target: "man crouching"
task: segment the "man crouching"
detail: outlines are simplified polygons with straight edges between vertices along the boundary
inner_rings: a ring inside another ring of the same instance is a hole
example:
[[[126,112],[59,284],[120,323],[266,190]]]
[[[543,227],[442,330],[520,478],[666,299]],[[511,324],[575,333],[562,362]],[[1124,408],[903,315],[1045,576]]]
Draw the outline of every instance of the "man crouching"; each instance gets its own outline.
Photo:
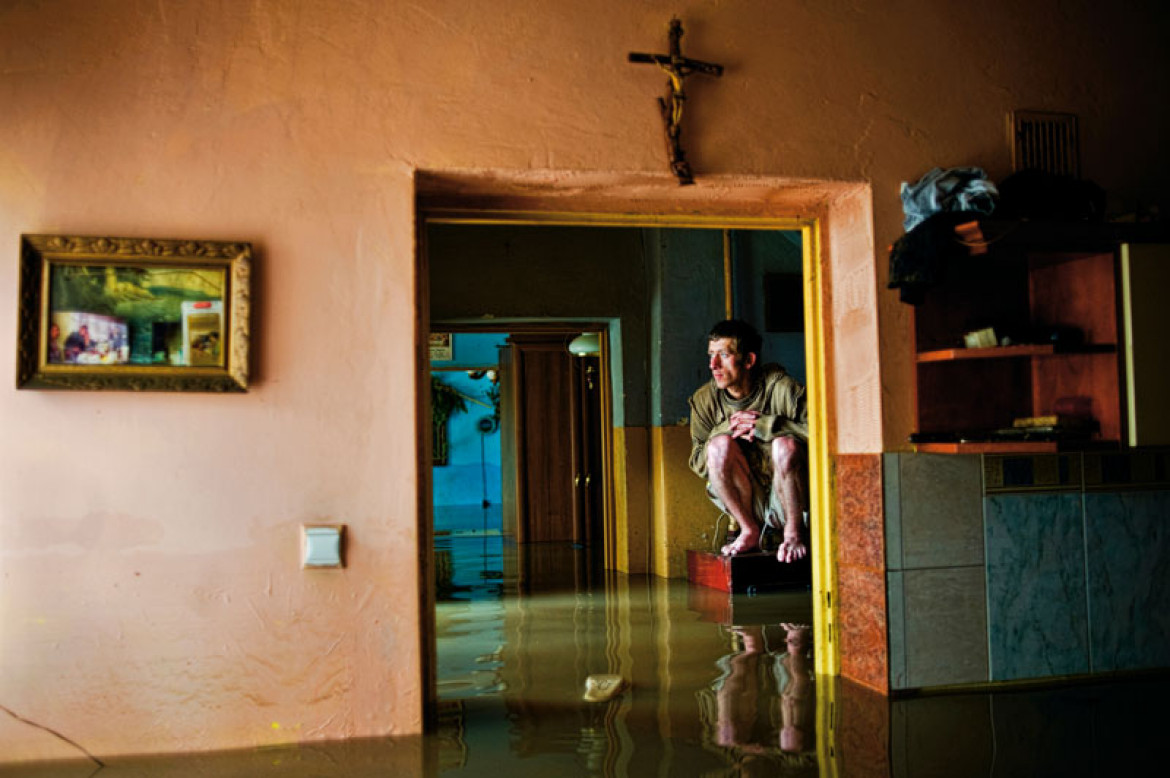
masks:
[[[738,524],[739,534],[720,550],[725,556],[758,550],[764,525],[783,531],[776,559],[785,563],[808,556],[805,521],[807,505],[807,447],[808,433],[805,388],[777,364],[761,364],[761,337],[751,325],[735,319],[717,323],[708,334],[708,364],[713,378],[689,398],[692,447],[689,465],[694,472],[707,480],[707,492],[712,501]]]

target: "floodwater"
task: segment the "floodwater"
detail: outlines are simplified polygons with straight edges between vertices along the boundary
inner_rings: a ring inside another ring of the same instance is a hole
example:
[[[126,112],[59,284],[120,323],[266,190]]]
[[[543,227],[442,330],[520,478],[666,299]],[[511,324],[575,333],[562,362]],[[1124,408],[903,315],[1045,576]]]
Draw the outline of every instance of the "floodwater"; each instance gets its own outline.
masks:
[[[584,550],[554,543],[518,547],[499,538],[455,533],[436,542],[441,570],[452,570],[451,582],[441,587],[437,611],[439,734],[451,748],[440,751],[441,767],[455,774],[480,775],[486,765],[506,766],[508,774],[528,776],[663,775],[817,775],[816,693],[812,662],[811,600],[807,588],[736,597],[683,581],[599,572]],[[590,677],[600,677],[619,691],[586,698]]]
[[[437,726],[428,736],[257,749],[239,752],[0,767],[0,776],[135,778],[378,776],[484,778],[607,776],[731,778],[735,776],[1104,776],[1163,773],[1165,761],[1160,748],[1168,720],[1164,702],[1170,686],[1166,673],[1099,682],[891,700],[850,683],[813,676],[810,595],[806,589],[767,591],[735,596],[682,581],[602,572],[587,550],[561,544],[518,546],[502,538],[494,521],[473,516],[436,525]],[[585,698],[591,676],[595,680],[593,698]]]

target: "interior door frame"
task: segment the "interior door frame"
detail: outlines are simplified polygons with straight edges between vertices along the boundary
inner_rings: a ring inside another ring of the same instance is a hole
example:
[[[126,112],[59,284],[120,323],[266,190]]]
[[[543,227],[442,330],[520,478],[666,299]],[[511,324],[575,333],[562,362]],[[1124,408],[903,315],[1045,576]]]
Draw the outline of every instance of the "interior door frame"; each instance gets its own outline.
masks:
[[[828,412],[832,387],[826,367],[827,262],[823,256],[822,220],[817,208],[805,216],[739,215],[700,207],[670,212],[630,212],[623,209],[578,211],[497,208],[479,198],[463,193],[422,198],[416,203],[417,251],[416,257],[418,330],[418,387],[424,387],[427,376],[424,347],[430,320],[425,231],[431,224],[625,227],[738,230],[798,231],[802,234],[805,317],[805,344],[810,435],[809,448],[810,511],[818,518],[811,525],[812,565],[812,598],[815,640],[814,660],[817,674],[834,676],[840,673],[840,644],[837,627],[836,567],[837,549],[830,458],[830,436],[834,433]],[[423,654],[424,722],[433,722],[437,706],[435,664],[433,555],[431,531],[432,520],[428,443],[424,442],[420,456],[419,533],[423,601],[421,605]],[[612,484],[612,440],[605,440],[606,484]],[[429,394],[421,391],[420,413],[429,413]],[[607,513],[606,550],[608,561],[611,542]],[[566,198],[558,196],[554,205],[564,207]],[[612,489],[608,489],[607,509],[612,506]]]
[[[431,323],[442,326],[442,331],[451,333],[548,334],[578,335],[584,333],[596,333],[599,337],[599,377],[600,407],[597,423],[600,427],[602,455],[601,519],[602,525],[602,548],[607,569],[614,557],[614,542],[612,525],[614,506],[612,483],[612,410],[610,350],[608,336],[608,322],[596,319],[581,320],[553,319],[535,321],[501,318],[488,321],[441,321]],[[514,487],[518,492],[521,486],[519,482]],[[433,529],[433,513],[430,524]],[[518,532],[517,541],[521,540]]]

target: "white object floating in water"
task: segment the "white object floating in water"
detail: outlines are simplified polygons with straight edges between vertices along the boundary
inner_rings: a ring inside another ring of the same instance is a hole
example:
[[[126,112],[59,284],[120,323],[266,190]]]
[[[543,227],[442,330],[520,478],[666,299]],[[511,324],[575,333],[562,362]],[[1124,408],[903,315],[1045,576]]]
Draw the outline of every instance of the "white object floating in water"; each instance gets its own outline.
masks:
[[[617,674],[594,674],[586,677],[583,699],[588,702],[602,702],[610,700],[619,694],[625,687],[625,681]]]

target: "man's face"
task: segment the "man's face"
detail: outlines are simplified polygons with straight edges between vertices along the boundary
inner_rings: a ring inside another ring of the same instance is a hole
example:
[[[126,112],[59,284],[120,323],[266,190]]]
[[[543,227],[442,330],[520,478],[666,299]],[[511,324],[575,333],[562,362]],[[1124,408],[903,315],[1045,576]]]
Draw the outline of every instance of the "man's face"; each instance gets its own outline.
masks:
[[[729,338],[718,338],[710,341],[708,346],[709,368],[717,386],[722,389],[728,390],[731,395],[738,398],[746,395],[750,389],[751,383],[750,370],[755,361],[755,355],[750,353],[745,356],[737,353],[734,341]]]

